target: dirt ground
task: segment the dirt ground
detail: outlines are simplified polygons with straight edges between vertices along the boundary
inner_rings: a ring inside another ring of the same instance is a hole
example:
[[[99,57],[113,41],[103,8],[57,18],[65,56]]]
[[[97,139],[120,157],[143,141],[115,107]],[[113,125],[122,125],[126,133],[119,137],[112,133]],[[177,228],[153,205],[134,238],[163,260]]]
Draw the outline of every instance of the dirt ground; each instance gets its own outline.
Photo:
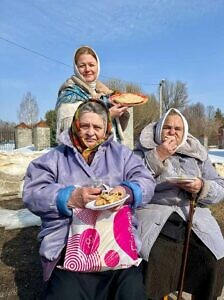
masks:
[[[40,228],[35,226],[26,228],[11,230],[4,230],[4,228],[0,228],[0,299],[7,300],[12,300],[16,299],[25,300],[39,300],[42,292],[43,291],[41,267],[38,254],[39,244],[37,240],[37,234]],[[222,203],[213,207],[212,210],[218,221],[224,233],[224,203]],[[1,208],[16,209],[24,208],[21,199],[13,199],[15,200],[1,201],[0,204]]]
[[[37,240],[37,235],[40,227],[35,226],[26,228],[10,230],[4,230],[4,228],[0,228],[0,299],[7,300],[21,299],[22,300],[33,300],[40,299],[40,296],[43,289],[42,282],[42,272],[38,254],[39,244]],[[24,208],[21,199],[14,199],[16,200],[1,201],[0,206],[9,209],[17,209]]]

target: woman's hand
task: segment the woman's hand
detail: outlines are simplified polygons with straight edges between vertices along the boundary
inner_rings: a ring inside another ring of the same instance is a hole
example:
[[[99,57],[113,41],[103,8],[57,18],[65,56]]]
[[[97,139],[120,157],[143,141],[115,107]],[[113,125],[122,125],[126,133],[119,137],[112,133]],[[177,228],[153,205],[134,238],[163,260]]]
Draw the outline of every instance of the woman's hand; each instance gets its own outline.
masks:
[[[121,198],[124,198],[126,195],[126,191],[124,187],[120,186],[117,186],[113,188],[110,192],[111,193],[121,193]],[[119,205],[109,210],[113,211],[116,211],[120,209],[123,205],[122,203],[121,205]]]
[[[117,117],[121,117],[126,110],[127,112],[128,107],[127,106],[123,106],[120,104],[115,104],[109,109],[112,120],[113,119]]]
[[[72,193],[70,198],[68,202],[68,207],[73,208],[84,208],[85,206],[88,202],[96,200],[97,196],[102,192],[102,189],[100,188],[88,187],[82,187],[75,189]]]
[[[119,193],[121,194],[121,198],[124,198],[126,195],[126,191],[124,187],[122,186],[117,186],[113,188],[110,192],[110,194]]]
[[[190,193],[195,194],[199,193],[201,190],[203,186],[203,182],[200,178],[196,178],[194,181],[186,183],[182,182],[184,183],[177,183],[176,185],[181,188],[185,190]]]
[[[177,144],[176,140],[174,136],[168,136],[165,141],[161,144],[156,147],[156,150],[158,155],[161,160],[162,161],[163,161],[172,155],[176,152]]]

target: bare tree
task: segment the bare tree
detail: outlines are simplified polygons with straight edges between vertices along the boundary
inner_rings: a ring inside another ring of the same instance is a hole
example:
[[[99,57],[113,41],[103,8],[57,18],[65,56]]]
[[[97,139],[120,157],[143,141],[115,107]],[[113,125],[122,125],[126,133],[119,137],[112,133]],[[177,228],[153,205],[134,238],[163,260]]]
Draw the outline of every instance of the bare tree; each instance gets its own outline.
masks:
[[[125,84],[125,91],[128,93],[142,93],[141,87],[136,84],[129,82]]]
[[[207,106],[206,109],[206,113],[208,120],[212,120],[215,119],[215,110],[213,106]]]
[[[202,103],[198,102],[198,103],[187,106],[183,112],[188,121],[189,126],[189,130],[191,134],[198,138],[203,142],[205,136],[208,140],[208,145],[217,145],[218,143],[218,131],[222,124],[221,120],[216,118],[216,114],[215,110],[213,106],[209,106],[205,107]]]
[[[23,96],[23,98],[20,104],[20,105],[19,109],[17,113],[18,117],[20,123],[23,122],[26,124],[31,126],[32,125],[38,120],[39,111],[37,102],[34,96],[32,96],[31,92],[27,92],[25,96]]]
[[[206,132],[208,139],[209,146],[210,145],[218,145],[219,135],[219,129],[222,125],[223,127],[223,119],[221,111],[219,110],[215,111],[214,107],[212,106],[208,106],[206,109],[207,117]],[[216,112],[218,111],[218,113]]]
[[[106,86],[107,86],[113,91],[125,92],[132,93],[141,93],[142,91],[140,86],[134,83],[130,82],[126,82],[119,79],[111,79],[105,82]]]
[[[109,80],[105,82],[104,82],[106,86],[112,90],[112,91],[116,91],[123,92],[125,91],[125,85],[123,81],[119,79],[114,78]]]
[[[183,113],[188,121],[189,129],[190,133],[196,137],[199,138],[203,136],[204,136],[205,132],[206,122],[206,117],[205,108],[203,104],[199,102],[198,103],[187,106],[183,112]]]
[[[176,81],[175,83],[166,80],[163,82],[162,93],[162,111],[165,112],[171,108],[176,108],[180,110],[184,109],[188,103],[188,96],[186,84],[180,81]]]

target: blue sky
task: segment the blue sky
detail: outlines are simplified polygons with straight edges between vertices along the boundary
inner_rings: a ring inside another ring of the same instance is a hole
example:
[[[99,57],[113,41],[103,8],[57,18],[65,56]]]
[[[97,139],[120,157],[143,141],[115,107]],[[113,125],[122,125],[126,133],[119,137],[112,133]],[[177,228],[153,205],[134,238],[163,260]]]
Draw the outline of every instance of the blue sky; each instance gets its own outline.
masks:
[[[54,108],[56,101],[58,88],[73,72],[72,60],[75,49],[82,45],[90,45],[96,50],[101,62],[101,68],[100,79],[104,81],[114,78],[138,84],[145,93],[157,93],[158,84],[162,78],[172,81],[179,80],[187,84],[190,103],[202,102],[206,107],[211,105],[224,111],[224,103],[223,99],[224,83],[224,0],[218,0],[112,0],[87,1],[63,0],[0,0],[0,120],[17,122],[17,112],[24,95],[29,91],[35,97],[39,107],[39,118],[44,118],[46,111]]]

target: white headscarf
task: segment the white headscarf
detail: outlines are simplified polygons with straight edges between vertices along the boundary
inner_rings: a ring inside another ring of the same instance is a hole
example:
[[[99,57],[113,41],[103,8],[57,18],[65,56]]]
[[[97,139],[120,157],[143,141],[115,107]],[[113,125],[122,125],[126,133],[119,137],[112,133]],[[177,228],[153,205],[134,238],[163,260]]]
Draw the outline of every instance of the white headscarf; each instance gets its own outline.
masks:
[[[181,113],[178,109],[172,108],[170,108],[160,119],[157,123],[156,125],[155,134],[155,141],[157,144],[161,144],[163,142],[161,134],[162,134],[162,129],[165,121],[167,117],[170,113],[171,111],[175,111],[181,118],[183,122],[183,126],[184,130],[183,137],[181,142],[178,146],[177,149],[179,148],[186,142],[188,133],[188,124],[186,119]]]
[[[82,46],[77,49],[76,50],[73,57],[73,61],[74,71],[75,75],[89,86],[92,93],[94,93],[96,88],[96,83],[99,76],[100,70],[100,62],[97,54],[94,49],[88,46]],[[97,76],[95,80],[92,82],[86,82],[83,76],[81,75],[75,62],[75,57],[78,50],[82,48],[87,48],[94,52],[95,55],[97,60],[98,70]]]

